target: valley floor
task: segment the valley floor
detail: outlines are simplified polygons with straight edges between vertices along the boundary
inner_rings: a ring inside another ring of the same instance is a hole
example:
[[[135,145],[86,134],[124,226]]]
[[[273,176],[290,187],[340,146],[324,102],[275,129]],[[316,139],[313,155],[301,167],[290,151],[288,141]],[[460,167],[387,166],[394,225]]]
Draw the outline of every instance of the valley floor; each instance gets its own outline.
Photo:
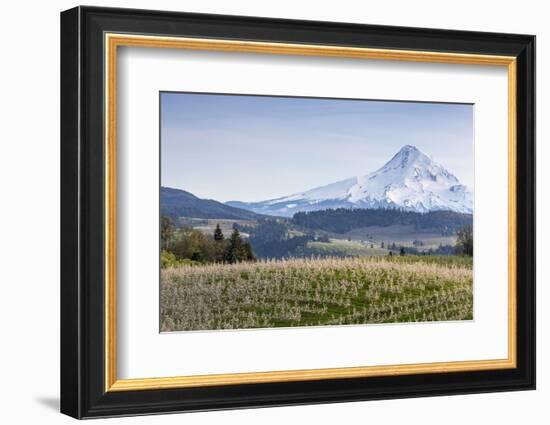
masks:
[[[279,260],[234,264],[185,265],[161,270],[161,331],[208,330],[331,325],[459,320],[471,320],[473,316],[473,282],[472,261],[470,257],[449,256],[443,257],[429,256],[320,258]]]

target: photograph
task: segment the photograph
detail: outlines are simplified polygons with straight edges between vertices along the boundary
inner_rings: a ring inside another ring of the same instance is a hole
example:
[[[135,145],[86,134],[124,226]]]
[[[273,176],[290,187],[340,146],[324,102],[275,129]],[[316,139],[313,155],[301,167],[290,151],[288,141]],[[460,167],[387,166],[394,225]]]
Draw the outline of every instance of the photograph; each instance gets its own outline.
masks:
[[[14,84],[14,108],[24,104],[21,125],[14,126],[14,141],[31,130],[36,149],[25,143],[8,144],[21,149],[23,162],[11,154],[9,164],[27,180],[13,186],[29,203],[11,202],[18,217],[53,199],[56,208],[42,208],[58,225],[28,227],[33,218],[23,220],[30,231],[56,230],[60,250],[33,257],[33,268],[26,250],[7,244],[26,265],[11,268],[18,277],[27,278],[26,269],[40,271],[32,281],[41,282],[48,267],[58,272],[60,291],[36,284],[42,294],[6,298],[32,300],[30,311],[53,310],[54,318],[7,326],[13,332],[43,326],[30,343],[42,346],[44,336],[58,345],[49,358],[27,362],[38,382],[34,413],[27,396],[13,402],[13,416],[23,412],[42,418],[48,409],[78,419],[202,412],[229,417],[220,410],[255,409],[239,414],[238,420],[293,406],[292,415],[272,415],[277,424],[303,411],[308,422],[316,405],[339,403],[333,418],[366,416],[388,422],[388,405],[396,421],[425,416],[419,396],[462,403],[456,423],[472,421],[467,412],[498,412],[504,423],[539,417],[544,396],[537,387],[538,317],[536,199],[536,72],[538,35],[549,26],[528,7],[499,11],[498,23],[481,9],[477,25],[469,7],[432,17],[405,7],[391,7],[386,14],[336,4],[328,14],[289,1],[288,7],[263,13],[257,8],[184,7],[188,10],[148,10],[135,7],[75,6],[62,11],[48,31],[35,19],[48,48],[33,50],[33,55],[15,55],[31,70],[57,56],[58,67],[43,67],[57,83],[39,85],[33,100],[51,105],[59,97],[60,108],[42,108],[31,122],[20,84]],[[57,180],[57,193],[47,193],[32,171],[45,164]],[[51,124],[61,146],[51,149],[44,136]],[[21,246],[27,242],[15,220],[7,220]],[[27,319],[20,302],[6,317]],[[418,399],[405,409],[395,409],[402,399]],[[450,407],[441,403],[433,418],[443,417]],[[514,403],[511,391],[522,391],[523,404]],[[37,83],[17,66],[16,70],[31,86]],[[35,13],[47,24],[55,13]],[[27,381],[15,373],[12,388]],[[537,21],[517,18],[523,11]]]
[[[473,320],[473,218],[474,208],[473,105],[465,104],[172,92],[160,92],[160,100],[160,324],[160,332],[444,321]]]

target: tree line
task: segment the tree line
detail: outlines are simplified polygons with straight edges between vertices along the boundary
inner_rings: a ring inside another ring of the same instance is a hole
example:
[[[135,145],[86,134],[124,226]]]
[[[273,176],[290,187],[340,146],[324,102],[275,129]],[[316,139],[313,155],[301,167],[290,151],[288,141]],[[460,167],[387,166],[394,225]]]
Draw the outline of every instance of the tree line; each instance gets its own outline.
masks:
[[[247,261],[255,261],[256,257],[249,242],[243,239],[238,229],[234,227],[230,236],[227,239],[218,223],[212,235],[208,235],[200,231],[187,226],[176,228],[171,218],[167,216],[162,216],[160,226],[161,266],[176,265],[182,263],[194,264],[209,263],[226,263],[230,264]]]
[[[321,254],[317,251],[309,248],[307,244],[311,241],[331,242],[327,234],[318,236],[312,231],[299,235],[291,235],[288,224],[277,220],[261,219],[253,226],[234,224],[230,235],[227,239],[218,223],[211,235],[187,226],[176,228],[171,218],[167,216],[162,216],[160,230],[161,256],[161,267],[184,264],[226,263],[230,264],[242,262],[256,261],[257,258],[272,258],[277,259],[293,257],[306,257]],[[425,251],[418,248],[420,241],[415,241],[414,246],[408,247],[381,242],[381,247],[390,250],[392,255],[462,255],[473,256],[473,231],[471,223],[456,229],[457,240],[456,245],[441,245],[436,249]],[[243,239],[240,232],[246,232],[249,236],[247,240]]]
[[[306,229],[322,230],[335,233],[345,233],[354,229],[369,226],[378,226],[385,227],[398,224],[403,225],[413,225],[416,230],[436,230],[443,235],[453,235],[460,229],[472,223],[472,215],[448,211],[434,211],[422,213],[392,209],[353,209],[340,208],[296,213],[291,220],[294,225]]]

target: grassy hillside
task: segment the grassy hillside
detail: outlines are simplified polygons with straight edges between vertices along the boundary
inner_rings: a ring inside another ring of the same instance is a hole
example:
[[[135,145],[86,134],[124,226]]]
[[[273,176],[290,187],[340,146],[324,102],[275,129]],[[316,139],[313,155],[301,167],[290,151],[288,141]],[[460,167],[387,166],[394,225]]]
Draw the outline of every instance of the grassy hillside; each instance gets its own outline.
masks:
[[[164,269],[161,275],[161,331],[229,329],[354,324],[453,320],[472,320],[472,260],[468,257],[407,256],[390,258],[378,257],[292,259],[285,261],[271,261],[235,264],[214,264],[198,266],[185,265],[180,267]]]

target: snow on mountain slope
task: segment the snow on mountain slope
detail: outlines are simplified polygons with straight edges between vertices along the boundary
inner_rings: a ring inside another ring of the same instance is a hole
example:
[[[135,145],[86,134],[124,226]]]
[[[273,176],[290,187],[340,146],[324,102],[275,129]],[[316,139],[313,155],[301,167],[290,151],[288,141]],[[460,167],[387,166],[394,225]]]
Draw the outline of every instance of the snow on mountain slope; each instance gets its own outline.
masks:
[[[397,208],[409,211],[424,212],[439,210],[448,210],[464,213],[473,213],[473,196],[459,180],[442,166],[434,161],[416,147],[411,145],[404,145],[394,157],[378,170],[365,175],[351,178],[281,198],[252,203],[238,202],[228,202],[229,205],[251,210],[257,213],[282,216],[291,216],[298,211],[312,211],[330,208]]]

